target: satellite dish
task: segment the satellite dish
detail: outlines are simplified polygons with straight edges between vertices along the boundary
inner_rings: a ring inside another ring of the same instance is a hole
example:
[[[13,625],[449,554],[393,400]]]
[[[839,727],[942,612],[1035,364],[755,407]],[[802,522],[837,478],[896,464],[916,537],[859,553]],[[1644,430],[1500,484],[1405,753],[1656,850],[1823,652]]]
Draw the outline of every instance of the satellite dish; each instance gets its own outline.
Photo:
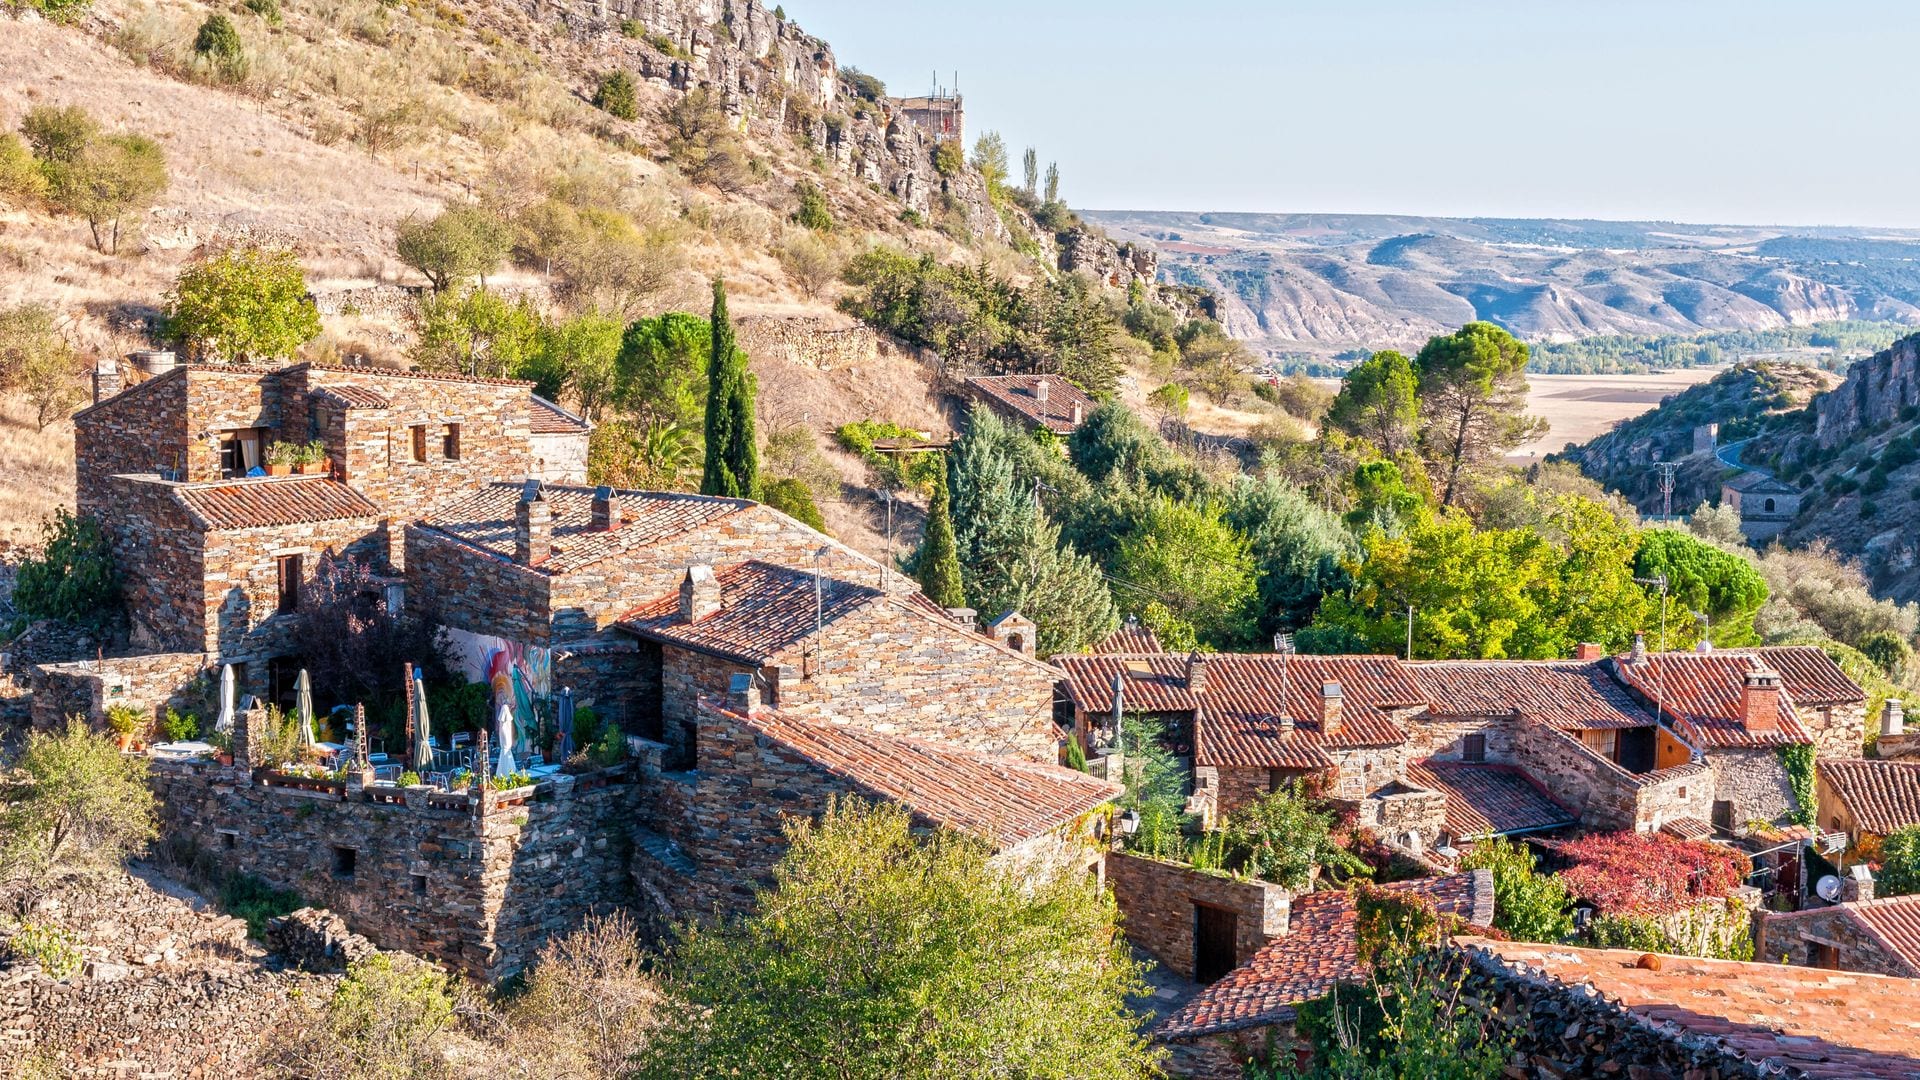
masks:
[[[1836,875],[1824,875],[1816,882],[1814,891],[1821,899],[1831,903],[1838,901],[1841,891],[1841,881]]]

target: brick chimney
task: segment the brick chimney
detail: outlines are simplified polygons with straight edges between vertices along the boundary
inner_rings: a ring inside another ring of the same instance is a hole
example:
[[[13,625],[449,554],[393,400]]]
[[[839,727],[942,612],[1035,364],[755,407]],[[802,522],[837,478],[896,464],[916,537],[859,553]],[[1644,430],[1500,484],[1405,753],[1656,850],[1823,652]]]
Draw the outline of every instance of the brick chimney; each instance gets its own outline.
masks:
[[[597,532],[607,532],[617,530],[623,524],[624,508],[619,497],[611,487],[603,485],[596,488],[591,505],[590,530]]]
[[[97,403],[118,394],[123,388],[124,382],[117,360],[111,357],[103,356],[97,362],[92,376],[93,384],[93,401]]]
[[[1904,717],[1903,702],[1899,699],[1890,697],[1885,701],[1881,719],[1881,735],[1904,735]]]
[[[1742,691],[1742,722],[1749,732],[1755,734],[1771,733],[1779,730],[1780,675],[1768,669],[1755,669],[1745,672]]]
[[[1598,660],[1605,657],[1605,649],[1601,644],[1590,642],[1579,642],[1576,647],[1574,659],[1585,661]]]
[[[1189,654],[1187,661],[1186,684],[1190,692],[1197,695],[1205,692],[1207,687],[1206,668],[1210,661],[1205,654],[1194,651]]]
[[[529,479],[524,487],[522,497],[516,508],[515,545],[515,561],[528,566],[540,566],[551,557],[553,544],[553,518],[551,505],[546,498],[539,480]]]
[[[690,623],[698,621],[718,611],[721,607],[721,590],[711,567],[702,563],[689,566],[680,587],[680,616],[682,621]]]
[[[1321,688],[1320,715],[1320,728],[1323,737],[1330,737],[1340,732],[1343,726],[1343,692],[1340,683],[1336,681],[1325,681]]]

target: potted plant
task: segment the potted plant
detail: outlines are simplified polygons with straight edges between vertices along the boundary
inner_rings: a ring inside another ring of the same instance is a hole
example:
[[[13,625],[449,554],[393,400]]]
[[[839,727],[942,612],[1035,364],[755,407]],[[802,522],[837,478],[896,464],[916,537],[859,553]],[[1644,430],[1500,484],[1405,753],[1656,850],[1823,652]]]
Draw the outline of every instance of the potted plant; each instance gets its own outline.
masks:
[[[324,474],[330,470],[330,463],[324,441],[314,440],[300,448],[298,459],[298,472],[303,475]]]
[[[120,750],[125,751],[133,748],[134,734],[139,728],[142,718],[140,710],[130,705],[120,704],[111,706],[107,709],[106,716],[107,725],[116,737]]]
[[[283,441],[277,441],[269,445],[266,457],[268,474],[272,476],[283,476],[291,474],[301,455],[301,448],[295,444]]]
[[[204,741],[214,748],[216,760],[223,765],[232,765],[233,761],[231,732],[213,731],[204,736]]]

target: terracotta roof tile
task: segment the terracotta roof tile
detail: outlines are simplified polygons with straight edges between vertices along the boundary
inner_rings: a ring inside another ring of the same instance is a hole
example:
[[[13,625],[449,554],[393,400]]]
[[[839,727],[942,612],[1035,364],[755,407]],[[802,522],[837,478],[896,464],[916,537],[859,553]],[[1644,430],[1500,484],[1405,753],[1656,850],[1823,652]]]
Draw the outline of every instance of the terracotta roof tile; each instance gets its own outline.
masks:
[[[1278,654],[1204,654],[1205,685],[1195,726],[1197,764],[1312,769],[1330,764],[1322,750],[1398,745],[1406,736],[1389,715],[1391,709],[1424,707],[1425,695],[1395,658],[1387,656],[1292,656],[1285,659],[1286,705],[1281,706],[1282,660]],[[1187,685],[1188,656],[1139,653],[1055,657],[1053,663],[1067,673],[1069,695],[1084,710],[1098,714],[1111,711],[1113,677],[1124,676],[1123,708],[1130,711],[1192,713],[1197,699]],[[1342,725],[1334,736],[1323,735],[1319,718],[1323,684],[1338,681],[1342,692]],[[1282,714],[1296,721],[1289,733],[1274,721]]]
[[[1456,943],[1511,971],[1540,972],[1567,986],[1591,986],[1649,1024],[1720,1039],[1734,1053],[1753,1063],[1769,1062],[1797,1070],[1786,1075],[1836,1080],[1920,1077],[1920,1015],[1911,1008],[1920,980],[1763,963],[1662,956],[1657,969],[1638,966],[1643,953],[1463,938]]]
[[[1920,824],[1920,761],[1822,758],[1817,761],[1817,767],[1861,830],[1884,836],[1904,826]]]
[[[544,491],[553,513],[554,554],[537,569],[550,575],[567,573],[705,526],[754,505],[746,501],[688,494],[622,491],[624,526],[608,533],[591,530],[592,487],[546,485]],[[516,510],[524,488],[520,482],[490,483],[426,516],[423,525],[472,546],[508,559],[513,558]]]
[[[522,379],[479,377],[450,372],[440,372],[355,365],[325,364],[309,362],[301,362],[270,370],[284,373],[302,370],[318,372],[336,372],[375,376],[394,379],[412,379],[467,383],[477,385],[532,386],[532,381]]]
[[[971,377],[967,381],[969,385],[1001,406],[1016,413],[1035,425],[1043,424],[1057,434],[1070,434],[1076,427],[1073,417],[1075,404],[1079,406],[1083,418],[1098,406],[1097,401],[1060,375],[1011,375]],[[1048,385],[1048,399],[1043,408],[1038,398],[1038,387],[1042,382]]]
[[[773,662],[782,652],[804,642],[816,629],[814,577],[809,573],[758,561],[713,568],[721,593],[720,609],[691,624],[681,619],[679,591],[653,599],[623,616],[616,625],[638,635],[757,666]],[[824,577],[824,604],[817,614],[828,626],[886,596],[877,589]]]
[[[229,530],[356,518],[380,518],[381,510],[356,490],[327,476],[278,478],[259,478],[215,484],[174,487],[175,498],[210,530]]]
[[[1824,650],[1816,646],[1768,646],[1738,651],[1759,657],[1782,677],[1783,687],[1798,705],[1820,706],[1864,702],[1866,694]]]
[[[1711,824],[1698,818],[1683,817],[1671,819],[1661,825],[1660,831],[1681,839],[1699,841],[1710,840],[1716,834]]]
[[[1567,730],[1654,727],[1655,719],[1611,674],[1608,661],[1471,660],[1467,661],[1417,661],[1405,666],[1433,704],[1433,714],[1457,717],[1516,715]]]
[[[345,409],[387,409],[391,407],[391,400],[371,389],[351,384],[316,387],[309,395],[319,401]]]
[[[728,714],[800,753],[816,764],[887,799],[898,802],[938,824],[983,836],[1003,849],[1044,834],[1114,800],[1123,789],[1074,770],[887,735],[826,721],[797,718],[771,709],[756,709],[750,717],[729,710]]]
[[[1299,1004],[1321,997],[1338,984],[1356,981],[1362,975],[1356,940],[1357,910],[1351,892],[1327,890],[1293,898],[1287,933],[1268,942],[1242,965],[1208,987],[1156,1027],[1154,1035],[1161,1040],[1182,1040],[1213,1033],[1263,1026],[1292,1019]],[[1383,888],[1423,896],[1442,912],[1484,926],[1493,918],[1492,872],[1482,870],[1442,877],[1392,883]]]
[[[1565,827],[1577,824],[1578,817],[1550,797],[1540,785],[1521,770],[1510,766],[1473,763],[1429,761],[1407,766],[1407,783],[1442,792],[1447,798],[1445,817],[1447,831],[1457,839],[1464,840]]]
[[[1749,732],[1741,718],[1743,681],[1749,671],[1769,668],[1756,652],[1718,651],[1711,653],[1650,653],[1642,665],[1623,660],[1615,668],[1629,684],[1660,704],[1666,716],[1679,720],[1691,742],[1705,750],[1722,747],[1775,747],[1812,742],[1812,738],[1793,713],[1792,704],[1796,700],[1783,672],[1778,729],[1771,732]]]
[[[530,398],[531,432],[536,435],[549,434],[586,434],[592,430],[592,425],[582,417],[568,411],[537,394],[531,394]]]
[[[1117,629],[1088,651],[1095,654],[1109,654],[1160,653],[1165,651],[1153,631],[1137,623],[1130,622]]]

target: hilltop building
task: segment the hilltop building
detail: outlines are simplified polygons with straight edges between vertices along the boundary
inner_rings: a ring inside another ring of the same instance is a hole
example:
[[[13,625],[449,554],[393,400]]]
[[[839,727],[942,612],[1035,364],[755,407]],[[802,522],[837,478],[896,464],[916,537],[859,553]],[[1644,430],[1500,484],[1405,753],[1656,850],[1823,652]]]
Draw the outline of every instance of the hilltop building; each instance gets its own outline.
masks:
[[[1801,493],[1798,489],[1767,473],[1757,470],[1747,470],[1722,485],[1721,503],[1730,507],[1738,514],[1742,533],[1750,542],[1761,544],[1786,530],[1800,513]]]

